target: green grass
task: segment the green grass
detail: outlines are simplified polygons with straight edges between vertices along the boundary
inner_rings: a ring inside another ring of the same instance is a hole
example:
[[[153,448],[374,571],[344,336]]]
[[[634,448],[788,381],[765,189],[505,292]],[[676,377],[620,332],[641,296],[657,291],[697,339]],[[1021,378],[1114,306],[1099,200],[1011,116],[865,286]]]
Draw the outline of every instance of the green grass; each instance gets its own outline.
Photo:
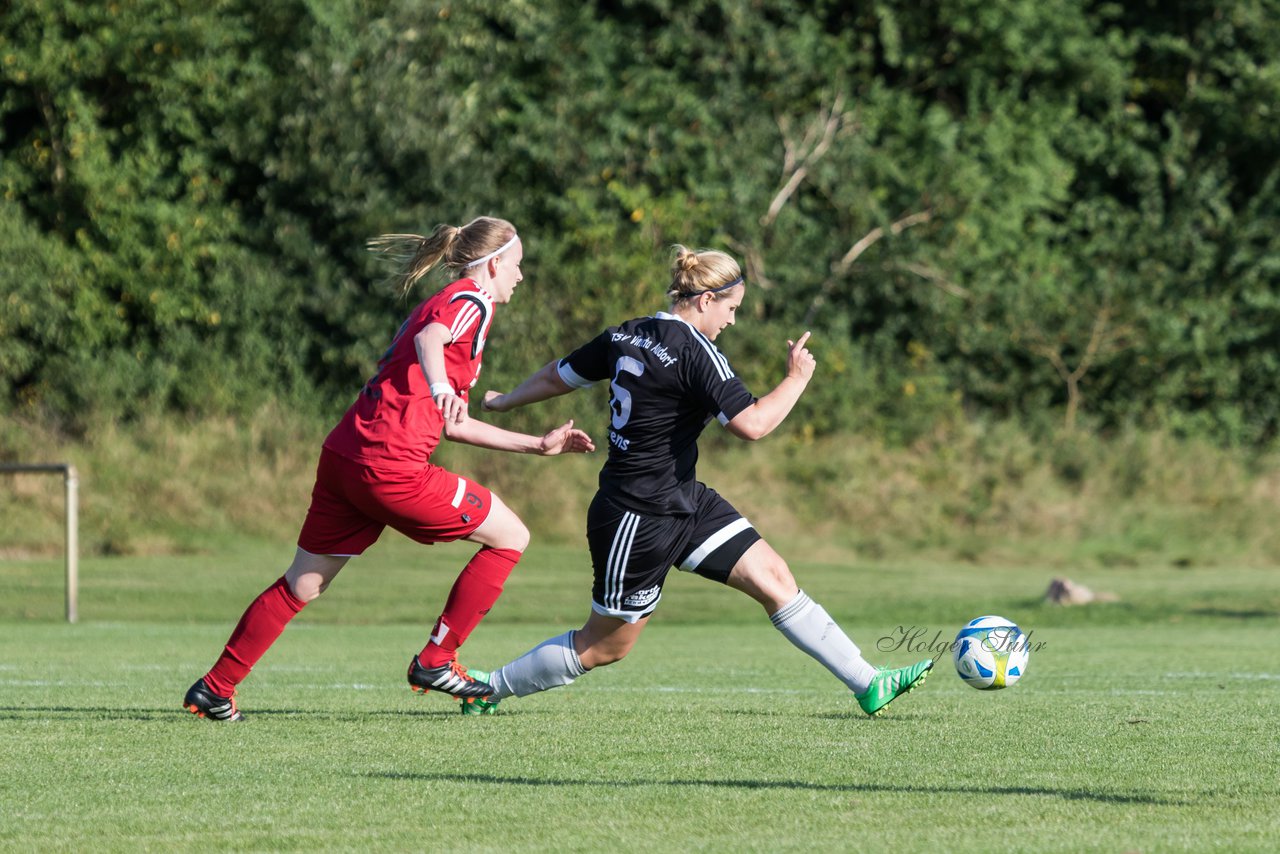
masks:
[[[467,550],[456,546],[422,549],[390,536],[297,619],[240,691],[248,723],[231,727],[197,720],[179,710],[181,693],[211,662],[245,604],[284,568],[289,547],[229,541],[218,555],[85,560],[80,625],[61,624],[61,565],[55,560],[0,562],[0,849],[5,850],[474,850],[596,851],[639,845],[653,850],[1136,851],[1272,851],[1279,836],[1276,711],[1280,692],[1274,645],[1280,623],[1280,574],[1271,569],[1096,569],[1072,578],[1119,595],[1116,603],[1066,611],[1039,604],[1049,568],[905,563],[792,562],[803,584],[878,662],[901,664],[919,656],[903,647],[872,654],[879,639],[922,628],[921,642],[950,637],[970,617],[993,612],[1016,619],[1040,642],[1023,683],[1003,692],[978,692],[962,684],[944,662],[925,687],[870,721],[823,669],[791,648],[744,596],[677,573],[643,641],[625,662],[588,675],[567,689],[505,703],[497,717],[464,719],[443,697],[413,695],[402,678]],[[534,546],[493,614],[467,644],[465,661],[496,665],[584,618],[589,577],[581,550]]]

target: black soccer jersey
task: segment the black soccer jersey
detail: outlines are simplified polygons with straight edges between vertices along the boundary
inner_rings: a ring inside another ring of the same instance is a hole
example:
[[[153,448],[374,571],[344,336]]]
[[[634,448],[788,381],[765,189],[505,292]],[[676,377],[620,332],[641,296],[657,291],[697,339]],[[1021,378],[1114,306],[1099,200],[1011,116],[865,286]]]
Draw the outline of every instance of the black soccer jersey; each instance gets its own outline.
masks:
[[[712,341],[677,316],[660,311],[654,316],[634,319],[609,329],[558,362],[560,376],[572,387],[581,388],[601,380],[610,379],[609,455],[600,475],[600,489],[615,502],[638,513],[686,515],[694,511],[692,496],[698,452],[696,440],[712,417],[726,424],[755,400]]]

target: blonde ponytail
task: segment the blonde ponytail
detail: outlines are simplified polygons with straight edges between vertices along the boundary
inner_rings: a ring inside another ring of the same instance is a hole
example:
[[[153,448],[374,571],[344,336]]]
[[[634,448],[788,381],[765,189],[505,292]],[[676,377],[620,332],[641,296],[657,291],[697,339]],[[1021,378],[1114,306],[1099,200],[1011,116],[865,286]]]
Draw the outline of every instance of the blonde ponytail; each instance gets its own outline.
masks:
[[[478,260],[499,251],[516,236],[516,228],[506,220],[490,217],[478,217],[462,227],[446,224],[438,225],[429,236],[410,234],[386,234],[367,240],[366,247],[391,265],[395,271],[390,280],[397,294],[406,296],[418,282],[439,264],[459,274]]]

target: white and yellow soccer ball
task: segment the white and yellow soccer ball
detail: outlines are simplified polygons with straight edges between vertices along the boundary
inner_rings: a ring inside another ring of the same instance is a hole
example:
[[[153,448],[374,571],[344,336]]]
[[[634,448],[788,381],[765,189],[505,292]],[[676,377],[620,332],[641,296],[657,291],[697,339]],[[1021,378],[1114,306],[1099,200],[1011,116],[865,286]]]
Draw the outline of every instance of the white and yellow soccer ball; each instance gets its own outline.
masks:
[[[990,615],[971,620],[958,633],[952,647],[954,666],[959,676],[966,684],[981,690],[993,690],[1013,686],[1025,674],[1029,657],[1029,638],[1015,623],[1002,617]]]

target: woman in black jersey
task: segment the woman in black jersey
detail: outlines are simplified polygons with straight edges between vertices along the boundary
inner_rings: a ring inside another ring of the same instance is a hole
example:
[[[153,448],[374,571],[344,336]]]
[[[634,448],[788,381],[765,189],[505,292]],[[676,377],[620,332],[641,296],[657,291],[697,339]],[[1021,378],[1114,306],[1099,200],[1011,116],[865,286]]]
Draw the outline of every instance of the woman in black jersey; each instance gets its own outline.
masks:
[[[767,394],[757,399],[747,389],[713,341],[734,322],[747,288],[737,262],[723,252],[675,247],[669,310],[612,326],[564,358],[547,364],[508,394],[487,393],[483,407],[499,413],[608,380],[609,388],[608,458],[600,474],[599,489],[588,511],[587,534],[594,570],[591,613],[583,627],[548,640],[489,675],[474,669],[470,672],[496,689],[487,700],[463,704],[464,713],[490,713],[505,696],[521,696],[568,684],[592,668],[617,662],[631,650],[658,604],[667,572],[674,566],[740,590],[761,604],[775,626],[795,645],[822,663],[853,692],[863,710],[875,716],[894,698],[922,684],[933,662],[927,659],[904,669],[878,669],[863,659],[858,648],[820,606],[800,590],[786,563],[728,501],[696,479],[697,437],[713,418],[738,438],[753,441],[768,435],[786,418],[809,383],[817,363],[806,346],[809,332],[789,344],[785,377]]]

